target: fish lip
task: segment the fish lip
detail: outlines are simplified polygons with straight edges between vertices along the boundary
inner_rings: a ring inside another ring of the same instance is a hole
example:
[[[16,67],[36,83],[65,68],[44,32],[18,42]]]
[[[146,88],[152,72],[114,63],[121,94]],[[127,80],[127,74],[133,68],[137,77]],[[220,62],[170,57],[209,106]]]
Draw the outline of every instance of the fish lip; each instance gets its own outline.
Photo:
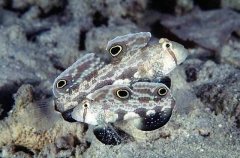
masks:
[[[75,108],[70,108],[72,109],[69,109],[61,113],[64,120],[70,122],[76,122],[78,121],[74,119],[72,115],[72,113],[74,109]]]

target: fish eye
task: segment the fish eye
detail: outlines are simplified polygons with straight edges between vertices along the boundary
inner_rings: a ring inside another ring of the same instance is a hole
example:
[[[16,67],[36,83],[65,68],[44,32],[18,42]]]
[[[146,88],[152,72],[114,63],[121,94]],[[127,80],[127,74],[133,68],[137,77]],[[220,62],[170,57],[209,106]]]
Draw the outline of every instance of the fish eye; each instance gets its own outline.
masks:
[[[84,103],[82,104],[83,108],[89,108],[90,106],[89,102],[86,100],[82,102]]]
[[[109,51],[110,54],[114,57],[119,55],[122,50],[122,46],[118,45],[114,45],[116,46],[112,46]]]
[[[166,48],[169,48],[170,46],[171,45],[167,43],[166,46]]]
[[[129,92],[127,90],[123,89],[119,89],[119,91],[118,89],[116,93],[117,97],[118,97],[122,99],[125,99],[129,97]]]
[[[158,95],[162,96],[166,95],[168,91],[165,87],[162,87],[158,89]]]
[[[56,85],[56,88],[60,88],[60,89],[65,87],[67,85],[67,81],[63,79],[62,79],[58,81]]]
[[[165,47],[167,48],[171,48],[172,47],[172,43],[168,41],[166,41]]]

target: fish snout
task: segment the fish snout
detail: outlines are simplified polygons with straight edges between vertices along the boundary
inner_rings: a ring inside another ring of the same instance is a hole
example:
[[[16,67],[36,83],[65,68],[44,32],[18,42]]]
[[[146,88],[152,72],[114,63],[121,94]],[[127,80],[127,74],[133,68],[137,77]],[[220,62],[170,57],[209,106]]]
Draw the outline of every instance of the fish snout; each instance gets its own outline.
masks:
[[[182,45],[176,42],[172,41],[169,40],[165,38],[161,38],[159,41],[159,44],[161,44],[163,49],[168,51],[172,57],[173,57],[176,64],[178,65],[180,64],[187,58],[188,54],[189,54],[187,49]]]
[[[178,43],[174,42],[173,45],[173,51],[175,55],[177,60],[177,64],[179,65],[180,64],[184,61],[185,61],[185,60],[187,57],[189,53],[187,49],[182,45]]]

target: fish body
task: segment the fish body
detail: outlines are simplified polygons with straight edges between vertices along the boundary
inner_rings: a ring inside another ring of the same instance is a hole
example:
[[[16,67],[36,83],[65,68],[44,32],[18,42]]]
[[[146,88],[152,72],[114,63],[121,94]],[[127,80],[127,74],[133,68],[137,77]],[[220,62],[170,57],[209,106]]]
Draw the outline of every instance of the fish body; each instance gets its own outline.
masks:
[[[55,110],[61,113],[64,119],[70,122],[83,122],[95,126],[94,133],[97,139],[103,143],[109,145],[116,145],[121,143],[122,139],[110,124],[119,121],[128,120],[132,120],[136,128],[143,131],[149,131],[157,129],[165,125],[169,120],[172,114],[172,111],[175,105],[175,100],[171,93],[170,87],[171,83],[171,79],[165,76],[186,59],[188,52],[182,45],[162,37],[157,44],[147,46],[147,44],[151,37],[149,32],[138,33],[119,36],[108,42],[106,49],[111,57],[111,62],[107,64],[101,60],[98,56],[92,53],[87,54],[78,60],[58,76],[53,83],[53,87],[54,101],[47,101],[48,107],[55,106]]]
[[[130,85],[132,81],[135,81],[146,78],[154,82],[159,80],[173,70],[174,68],[185,60],[188,54],[186,49],[182,45],[162,37],[157,44],[147,46],[148,41],[150,40],[151,34],[148,32],[140,32],[142,33],[130,34],[123,36],[119,36],[108,42],[106,49],[108,53],[112,56],[112,61],[110,64],[106,64],[98,57],[92,53],[86,55],[77,61],[56,78],[53,85],[53,92],[56,98],[56,104],[58,111],[62,112],[75,107],[89,94],[107,85],[121,84]],[[59,83],[63,82],[64,81],[63,86],[59,86]]]
[[[136,82],[130,86],[122,85],[109,85],[99,89],[92,93],[88,94],[84,100],[78,105],[74,108],[71,114],[74,119],[79,122],[84,122],[88,124],[95,125],[94,132],[95,135],[98,140],[107,145],[116,145],[122,142],[121,136],[119,136],[117,132],[108,124],[119,121],[128,120],[133,120],[134,126],[140,130],[145,131],[150,131],[155,130],[165,125],[169,120],[172,114],[172,111],[175,105],[175,100],[171,93],[170,89],[166,85],[161,83],[147,82]]]
[[[169,88],[165,85],[161,83],[136,82],[131,87],[124,85],[112,85],[106,86],[97,90],[93,93],[88,94],[84,100],[77,106],[73,109],[72,115],[74,119],[80,122],[84,122],[89,124],[96,125],[101,124],[103,121],[107,123],[113,123],[117,121],[120,121],[139,118],[144,117],[150,114],[154,114],[158,112],[166,112],[173,109],[175,105],[175,100],[171,93]],[[169,117],[170,113],[165,117]]]

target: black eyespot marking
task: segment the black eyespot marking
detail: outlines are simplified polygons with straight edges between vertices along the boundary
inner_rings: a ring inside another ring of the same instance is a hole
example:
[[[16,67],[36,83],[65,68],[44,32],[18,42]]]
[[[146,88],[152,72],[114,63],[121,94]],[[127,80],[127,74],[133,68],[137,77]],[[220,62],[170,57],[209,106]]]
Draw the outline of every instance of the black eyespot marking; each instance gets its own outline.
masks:
[[[119,55],[122,50],[122,46],[118,45],[114,45],[116,46],[111,47],[109,51],[110,54],[114,57]]]
[[[161,97],[162,96],[166,95],[168,91],[165,87],[161,87],[160,89],[159,87],[158,93]]]
[[[56,88],[62,88],[66,86],[67,85],[67,81],[62,79],[58,81],[56,85]]]
[[[119,89],[119,91],[118,89],[116,93],[117,97],[118,97],[122,99],[125,99],[129,97],[129,92],[127,90],[123,89]]]
[[[84,104],[84,107],[87,108],[88,106],[88,104]]]
[[[170,46],[170,44],[166,44],[166,48],[169,48]]]

